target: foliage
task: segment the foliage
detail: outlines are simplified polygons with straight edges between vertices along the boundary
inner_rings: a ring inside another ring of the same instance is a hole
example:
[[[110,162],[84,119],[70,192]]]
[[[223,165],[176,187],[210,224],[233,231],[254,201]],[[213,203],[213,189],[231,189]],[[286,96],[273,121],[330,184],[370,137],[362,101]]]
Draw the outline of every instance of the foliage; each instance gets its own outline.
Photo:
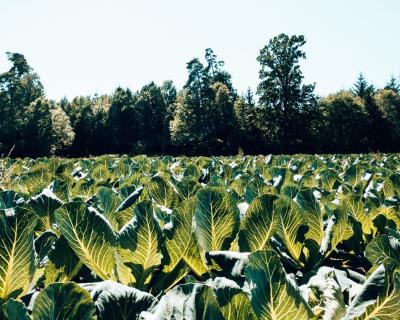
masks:
[[[305,44],[305,36],[289,36],[285,34],[280,34],[269,41],[267,45],[261,50],[257,60],[261,66],[259,74],[260,81],[257,91],[261,108],[263,123],[262,128],[266,135],[270,136],[270,143],[276,146],[278,153],[288,149],[292,149],[299,143],[297,139],[301,141],[305,138],[305,134],[304,129],[311,127],[309,114],[315,106],[315,100],[313,92],[315,85],[306,85],[302,83],[303,77],[299,63],[301,59],[305,59],[306,55],[300,48]]]
[[[236,126],[236,120],[233,107],[236,97],[236,93],[233,89],[229,74],[221,69],[223,62],[216,60],[216,56],[211,49],[207,49],[205,56],[208,65],[204,66],[199,59],[193,59],[187,64],[188,76],[188,80],[184,87],[184,90],[178,95],[174,109],[174,117],[170,123],[171,139],[173,144],[183,149],[188,153],[216,154],[231,153],[236,149],[234,143],[235,139],[234,130]]]
[[[375,97],[376,103],[383,115],[383,117],[388,123],[391,128],[391,133],[394,135],[395,141],[398,141],[400,134],[400,95],[395,93],[393,90],[389,90],[379,90],[378,91]]]
[[[367,126],[367,113],[362,100],[360,97],[354,95],[350,92],[343,91],[333,95],[330,95],[322,100],[320,103],[325,115],[326,123],[324,127],[324,136],[327,140],[329,136],[331,148],[327,151],[332,153],[341,152],[352,152],[350,151],[360,152],[368,145],[368,141],[366,140],[368,127]]]
[[[400,222],[400,156],[396,154],[366,155],[204,157],[103,157],[76,159],[45,158],[16,160],[3,158],[11,178],[0,194],[0,319],[242,319],[397,319],[399,314]]]
[[[37,157],[50,155],[80,157],[106,154],[189,155],[206,155],[323,153],[378,152],[398,152],[400,143],[399,114],[400,87],[398,79],[392,77],[383,89],[373,87],[361,73],[351,90],[333,93],[325,97],[317,97],[314,93],[315,84],[306,84],[300,66],[307,56],[303,48],[306,42],[304,36],[281,34],[270,39],[261,50],[257,59],[260,65],[259,82],[255,96],[250,89],[238,95],[223,61],[219,59],[211,48],[205,49],[204,60],[194,58],[187,63],[187,80],[182,89],[177,89],[171,80],[164,81],[160,86],[152,81],[136,91],[126,88],[118,87],[110,94],[74,97],[70,100],[63,98],[59,101],[45,99],[43,86],[23,55],[18,53],[6,53],[12,65],[9,70],[0,74],[0,157],[10,153],[14,157]]]
[[[25,58],[22,54],[8,52],[7,56],[12,65],[9,71],[0,74],[0,149],[6,154],[15,146],[15,153],[26,153],[23,146],[28,137],[32,137],[32,135],[26,136],[26,131],[24,131],[24,125],[23,120],[27,109],[33,101],[44,96],[43,87],[37,74],[32,71]]]

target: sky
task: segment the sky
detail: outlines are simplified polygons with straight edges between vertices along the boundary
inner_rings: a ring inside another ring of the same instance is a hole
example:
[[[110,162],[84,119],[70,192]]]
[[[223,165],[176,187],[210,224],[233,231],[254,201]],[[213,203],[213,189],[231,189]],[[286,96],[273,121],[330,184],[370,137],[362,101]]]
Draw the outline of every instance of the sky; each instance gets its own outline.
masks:
[[[210,47],[225,64],[225,69],[232,74],[232,81],[240,94],[248,88],[257,89],[259,65],[256,60],[260,50],[271,38],[281,33],[303,34],[308,42],[304,47],[308,59],[301,63],[306,83],[316,83],[316,94],[323,95],[351,87],[360,72],[378,87],[383,86],[392,75],[400,77],[400,0],[160,0],[0,0],[0,72],[6,71],[9,66],[5,55],[6,51],[23,53],[43,82],[47,98],[58,99],[64,96],[70,99],[75,96],[110,93],[118,86],[128,87],[135,91],[151,81],[161,84],[165,80],[172,79],[178,88],[182,87],[187,78],[186,63],[195,57],[203,58],[205,49]]]

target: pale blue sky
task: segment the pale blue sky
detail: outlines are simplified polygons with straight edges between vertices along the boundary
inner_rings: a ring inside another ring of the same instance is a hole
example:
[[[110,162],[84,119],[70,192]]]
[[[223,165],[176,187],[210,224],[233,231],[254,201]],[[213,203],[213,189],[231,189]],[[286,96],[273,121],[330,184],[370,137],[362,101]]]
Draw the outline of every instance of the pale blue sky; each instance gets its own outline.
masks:
[[[119,85],[136,90],[152,80],[160,84],[163,80],[170,79],[180,88],[186,80],[186,62],[195,57],[202,57],[206,48],[211,47],[226,64],[226,69],[232,74],[235,87],[241,92],[248,87],[255,89],[257,85],[259,68],[256,58],[260,50],[271,37],[283,32],[291,34],[304,34],[308,42],[305,47],[307,59],[302,68],[307,82],[317,82],[316,92],[322,95],[351,86],[360,71],[364,72],[367,79],[382,87],[391,75],[400,76],[400,0],[196,0],[104,0],[0,0],[0,72],[8,68],[5,55],[6,51],[23,53],[42,80],[48,97],[58,99],[65,95],[69,98],[79,95],[99,93],[110,93]]]

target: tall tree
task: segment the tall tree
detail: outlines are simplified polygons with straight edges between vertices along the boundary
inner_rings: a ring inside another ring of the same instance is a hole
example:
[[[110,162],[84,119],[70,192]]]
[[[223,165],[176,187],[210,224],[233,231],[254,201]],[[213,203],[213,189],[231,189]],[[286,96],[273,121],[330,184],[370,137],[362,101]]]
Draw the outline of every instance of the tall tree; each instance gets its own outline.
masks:
[[[364,94],[363,98],[365,109],[368,115],[367,131],[368,143],[368,147],[369,151],[377,151],[384,152],[390,150],[393,141],[390,126],[387,119],[385,119],[384,115],[377,102],[375,89],[371,86],[369,86]]]
[[[375,101],[383,115],[383,117],[389,125],[388,126],[391,130],[392,136],[388,135],[387,134],[386,139],[391,143],[388,151],[399,151],[398,147],[400,139],[400,95],[391,90],[383,89],[385,90],[378,90],[375,96]]]
[[[245,94],[240,97],[235,101],[234,105],[234,109],[237,125],[237,130],[239,134],[238,143],[239,148],[241,153],[248,153],[252,154],[257,153],[259,154],[267,151],[263,148],[265,144],[264,138],[262,133],[259,129],[257,125],[258,124],[259,108],[256,104],[252,93],[250,89],[248,89]]]
[[[237,93],[233,86],[231,79],[231,75],[223,69],[225,62],[221,60],[218,60],[217,56],[211,48],[207,48],[205,51],[205,59],[207,63],[204,69],[205,77],[209,80],[209,85],[214,83],[219,82],[223,84],[227,87],[232,98],[237,99]]]
[[[214,143],[212,143],[213,148],[212,152],[215,154],[230,154],[237,150],[238,143],[237,139],[239,135],[238,131],[236,129],[238,125],[237,122],[234,111],[234,100],[235,98],[231,93],[228,87],[224,83],[216,82],[211,87],[214,94],[214,98],[211,105],[210,116],[212,127],[209,134]]]
[[[59,104],[54,107],[50,111],[52,126],[52,141],[50,151],[51,155],[58,155],[62,156],[68,155],[70,147],[74,141],[75,134],[71,125],[68,117]]]
[[[367,127],[366,134],[367,132],[367,140],[366,145],[368,145],[368,151],[382,151],[387,150],[387,148],[391,143],[389,138],[390,134],[388,131],[388,123],[384,118],[382,113],[378,106],[374,97],[375,93],[375,89],[373,85],[368,83],[368,82],[362,73],[360,73],[352,89],[352,93],[356,96],[362,99],[366,113],[368,114],[368,120],[365,124]]]
[[[331,153],[337,153],[364,152],[368,150],[368,116],[362,99],[348,91],[342,91],[331,95],[321,100],[321,107],[324,113],[324,119],[325,121],[323,133],[321,137],[324,142],[324,152]]]
[[[393,75],[390,80],[388,82],[384,88],[384,89],[389,90],[393,90],[395,93],[400,94],[400,85],[399,83]]]
[[[43,98],[38,98],[27,107],[25,111],[23,120],[22,141],[21,145],[23,148],[25,154],[29,156],[34,157],[50,155],[51,151],[51,147],[53,140],[53,136],[51,110],[54,106],[54,103]]]
[[[116,89],[111,98],[111,104],[108,117],[111,141],[113,146],[112,151],[119,154],[131,152],[133,147],[138,141],[140,127],[139,116],[135,109],[135,100],[136,98],[129,89],[124,89],[120,87]]]
[[[91,144],[91,154],[99,155],[112,152],[112,144],[110,140],[110,137],[108,125],[108,118],[109,112],[111,105],[111,100],[110,96],[106,95],[99,96],[95,96],[92,101],[91,108],[92,106],[92,124],[91,122],[92,130],[92,135],[93,133]]]
[[[174,84],[171,80],[166,80],[168,81],[164,81],[161,87],[161,91],[163,96],[165,105],[167,109],[166,121],[168,125],[173,118],[175,113],[175,112],[174,108],[177,97],[177,90]]]
[[[21,146],[25,142],[22,141],[23,127],[22,119],[29,105],[38,98],[44,96],[43,87],[37,74],[33,72],[32,68],[28,64],[23,54],[7,52],[7,56],[12,65],[8,71],[0,74],[0,153],[7,153],[15,145],[14,155],[23,155],[24,151]]]
[[[263,110],[263,121],[260,125],[269,137],[271,144],[277,146],[276,151],[283,152],[292,152],[291,147],[297,144],[301,143],[303,126],[307,124],[307,113],[309,109],[315,107],[314,84],[303,84],[303,75],[300,69],[299,63],[301,59],[305,59],[307,55],[300,49],[306,42],[304,36],[300,35],[289,36],[285,34],[280,34],[269,41],[269,43],[261,50],[257,59],[261,66],[259,74],[260,82],[258,86],[257,92],[259,96],[259,102]],[[302,117],[302,121],[298,120]]]
[[[371,87],[368,83],[366,79],[362,73],[360,73],[358,77],[356,82],[355,82],[352,90],[353,94],[362,98],[364,98],[366,94],[371,93],[373,87]]]
[[[205,67],[196,57],[187,64],[188,78],[183,91],[178,95],[176,103],[174,106],[174,117],[170,124],[171,139],[173,144],[189,152],[209,153],[216,152],[224,152],[233,146],[231,144],[232,124],[235,120],[233,109],[233,104],[236,98],[230,79],[230,75],[221,69],[223,62],[218,60],[216,56],[211,49],[206,49],[205,58],[207,63]],[[223,82],[215,81],[222,78]]]
[[[370,96],[374,94],[375,90],[374,86],[369,84],[367,80],[361,72],[358,77],[356,82],[355,82],[352,90],[353,94],[363,99],[368,95]]]
[[[76,97],[70,102],[64,98],[60,100],[60,106],[67,114],[74,132],[74,141],[69,151],[74,156],[81,156],[96,155],[113,152],[110,141],[112,141],[109,136],[108,127],[108,115],[111,103],[108,95],[102,95],[104,96],[84,97]]]
[[[153,81],[149,84],[144,86],[137,95],[135,106],[137,115],[140,115],[140,128],[138,137],[141,142],[146,153],[160,153],[168,143],[169,137],[169,133],[168,124],[166,120],[167,114],[167,109],[164,97],[161,88],[157,86]]]

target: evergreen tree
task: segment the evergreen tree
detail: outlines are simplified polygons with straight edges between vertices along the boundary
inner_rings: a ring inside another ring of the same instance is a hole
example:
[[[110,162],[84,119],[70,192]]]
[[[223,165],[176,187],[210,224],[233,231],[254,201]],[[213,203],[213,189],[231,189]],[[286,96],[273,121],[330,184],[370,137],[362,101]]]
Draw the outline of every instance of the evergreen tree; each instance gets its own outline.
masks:
[[[239,134],[238,141],[238,146],[242,152],[249,153],[263,153],[264,149],[265,142],[263,136],[261,132],[257,126],[257,116],[260,114],[258,108],[255,103],[250,89],[246,93],[246,94],[236,100],[234,104],[234,109],[237,126],[237,130]]]
[[[252,92],[251,88],[248,88],[243,98],[249,106],[253,106],[253,108],[256,104],[253,92]]]
[[[51,112],[54,107],[54,103],[44,98],[38,98],[27,107],[24,114],[23,122],[21,147],[24,151],[24,154],[32,157],[47,156],[51,154],[53,142],[53,129],[52,114]]]
[[[135,108],[138,115],[140,115],[140,128],[138,137],[146,153],[159,153],[164,150],[164,147],[168,144],[169,136],[168,123],[166,122],[167,112],[167,108],[165,102],[165,98],[160,87],[158,87],[153,81],[151,83],[143,87],[137,96]]]
[[[389,123],[385,118],[382,111],[379,107],[377,103],[375,91],[371,89],[367,90],[364,96],[363,100],[366,112],[368,113],[367,133],[368,141],[368,151],[377,151],[384,152],[389,150],[393,141]]]
[[[393,75],[390,80],[388,82],[384,88],[384,89],[389,90],[393,90],[395,93],[400,94],[400,85],[399,83]]]
[[[109,124],[110,140],[111,148],[112,152],[122,154],[131,152],[133,147],[139,139],[140,122],[139,117],[135,109],[135,102],[136,98],[129,89],[124,89],[119,87],[115,91],[111,98],[111,104],[108,117]]]
[[[188,90],[193,97],[193,101],[197,107],[201,108],[208,103],[207,99],[209,98],[210,94],[210,87],[209,89],[210,81],[209,74],[205,72],[204,66],[199,59],[195,58],[188,62],[187,65],[188,75],[188,79],[185,85],[184,84],[184,89]]]
[[[92,154],[91,142],[93,137],[93,120],[92,102],[90,97],[82,97],[76,97],[69,103],[64,107],[64,109],[69,118],[74,131],[75,135],[74,141],[70,149],[72,156],[86,156]]]
[[[177,90],[172,81],[170,80],[166,80],[168,81],[164,81],[161,87],[161,91],[164,99],[164,103],[167,109],[166,121],[167,125],[171,122],[174,116],[175,112],[174,108],[177,97]]]
[[[362,98],[365,98],[366,95],[371,95],[373,94],[375,90],[373,86],[374,85],[369,85],[367,81],[362,73],[360,73],[355,84],[354,85],[352,90],[353,94]]]
[[[224,83],[216,82],[211,87],[214,93],[214,99],[211,106],[210,115],[210,119],[212,124],[212,128],[209,133],[210,141],[215,141],[212,144],[213,150],[210,151],[216,154],[230,154],[237,150],[238,143],[237,139],[238,135],[237,126],[238,126],[234,111],[234,99],[228,87]]]
[[[364,105],[365,110],[368,115],[368,120],[365,124],[367,127],[367,143],[368,147],[367,151],[382,151],[387,150],[391,142],[390,135],[388,131],[388,125],[377,105],[374,97],[375,93],[375,89],[373,85],[370,85],[361,72],[359,76],[353,87],[352,91],[354,95],[361,98]]]

